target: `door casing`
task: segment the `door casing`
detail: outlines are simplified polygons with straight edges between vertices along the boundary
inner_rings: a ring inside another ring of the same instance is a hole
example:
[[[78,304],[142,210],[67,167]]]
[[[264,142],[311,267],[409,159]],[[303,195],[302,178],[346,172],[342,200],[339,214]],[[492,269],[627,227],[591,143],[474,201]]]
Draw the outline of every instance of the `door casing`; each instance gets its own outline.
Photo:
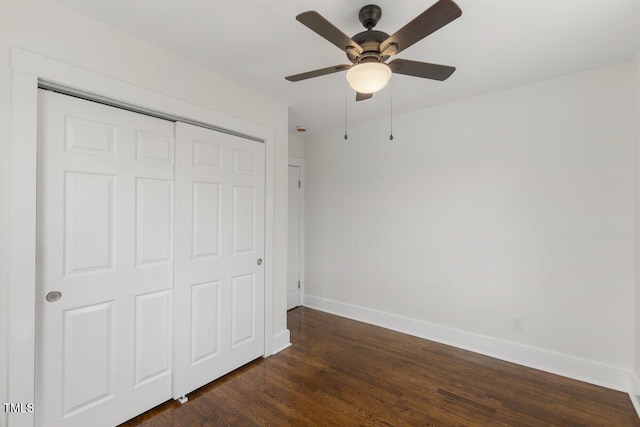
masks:
[[[9,309],[8,348],[8,401],[18,403],[33,403],[35,394],[35,318],[36,262],[36,201],[38,94],[38,87],[53,87],[84,98],[173,119],[178,118],[207,127],[242,135],[265,143],[266,156],[265,227],[265,356],[271,355],[274,349],[273,328],[273,292],[274,220],[275,133],[272,129],[229,116],[103,75],[32,53],[12,46],[11,57],[10,145],[11,149],[10,165],[20,165],[10,169],[9,224],[9,288],[8,305]],[[12,427],[33,426],[35,419],[32,413],[8,413],[8,420]]]

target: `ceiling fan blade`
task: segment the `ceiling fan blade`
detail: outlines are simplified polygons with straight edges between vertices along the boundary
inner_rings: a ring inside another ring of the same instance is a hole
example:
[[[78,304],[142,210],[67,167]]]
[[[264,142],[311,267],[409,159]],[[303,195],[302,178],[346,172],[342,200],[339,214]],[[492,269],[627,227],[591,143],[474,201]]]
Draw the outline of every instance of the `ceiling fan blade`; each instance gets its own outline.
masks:
[[[296,16],[297,20],[345,52],[352,51],[356,53],[357,57],[365,50],[358,44],[331,23],[315,11],[307,11]]]
[[[409,60],[399,59],[395,59],[388,64],[392,71],[394,73],[407,75],[429,79],[443,81],[450,77],[456,69],[455,67]]]
[[[325,75],[350,69],[351,65],[342,64],[339,65],[328,67],[307,72],[289,76],[285,77],[286,80],[293,82],[295,82],[311,78]]]
[[[392,35],[380,45],[380,51],[384,51],[391,43],[397,46],[395,53],[398,53],[436,31],[461,16],[463,11],[451,0],[440,0]]]
[[[356,101],[361,101],[366,100],[372,98],[373,94],[372,93],[368,94],[357,92],[356,95]]]

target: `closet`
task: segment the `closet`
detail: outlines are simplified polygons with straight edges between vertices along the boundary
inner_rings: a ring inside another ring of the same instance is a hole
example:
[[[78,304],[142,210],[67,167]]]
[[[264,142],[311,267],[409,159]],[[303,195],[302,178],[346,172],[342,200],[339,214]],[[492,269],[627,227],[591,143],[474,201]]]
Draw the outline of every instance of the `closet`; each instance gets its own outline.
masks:
[[[36,425],[52,426],[116,425],[173,397],[178,398],[264,354],[264,276],[265,152],[263,143],[219,131],[150,116],[46,90],[39,90],[38,125],[36,345]]]

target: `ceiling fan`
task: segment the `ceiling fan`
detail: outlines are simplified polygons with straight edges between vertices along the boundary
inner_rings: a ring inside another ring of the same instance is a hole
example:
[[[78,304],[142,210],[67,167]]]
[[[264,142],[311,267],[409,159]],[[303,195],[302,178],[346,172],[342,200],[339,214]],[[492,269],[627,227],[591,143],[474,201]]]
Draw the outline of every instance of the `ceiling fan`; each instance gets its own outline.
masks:
[[[367,30],[359,33],[350,38],[316,11],[307,11],[296,16],[297,20],[345,52],[352,65],[342,64],[293,75],[287,76],[286,80],[294,82],[347,70],[347,79],[351,87],[357,92],[356,100],[359,101],[371,98],[375,92],[383,88],[387,83],[392,73],[444,81],[455,71],[455,67],[401,59],[395,59],[387,63],[390,56],[395,55],[461,16],[462,10],[451,0],[440,0],[391,36],[384,32],[373,30],[382,15],[381,8],[375,5],[364,6],[359,12],[359,20]]]

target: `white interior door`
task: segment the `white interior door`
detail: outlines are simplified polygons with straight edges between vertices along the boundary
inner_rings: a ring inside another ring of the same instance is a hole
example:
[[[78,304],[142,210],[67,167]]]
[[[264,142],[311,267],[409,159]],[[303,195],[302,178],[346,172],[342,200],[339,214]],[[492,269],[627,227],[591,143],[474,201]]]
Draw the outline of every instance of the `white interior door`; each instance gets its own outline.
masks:
[[[183,123],[176,123],[176,250],[175,309],[174,398],[178,398],[264,354],[264,262],[265,182],[265,144]]]
[[[300,306],[300,190],[300,184],[301,180],[300,167],[289,165],[288,170],[288,268],[287,291],[287,310]]]
[[[40,426],[113,426],[171,398],[172,339],[174,123],[48,91],[39,91],[39,120],[37,215],[36,369],[36,424]]]

